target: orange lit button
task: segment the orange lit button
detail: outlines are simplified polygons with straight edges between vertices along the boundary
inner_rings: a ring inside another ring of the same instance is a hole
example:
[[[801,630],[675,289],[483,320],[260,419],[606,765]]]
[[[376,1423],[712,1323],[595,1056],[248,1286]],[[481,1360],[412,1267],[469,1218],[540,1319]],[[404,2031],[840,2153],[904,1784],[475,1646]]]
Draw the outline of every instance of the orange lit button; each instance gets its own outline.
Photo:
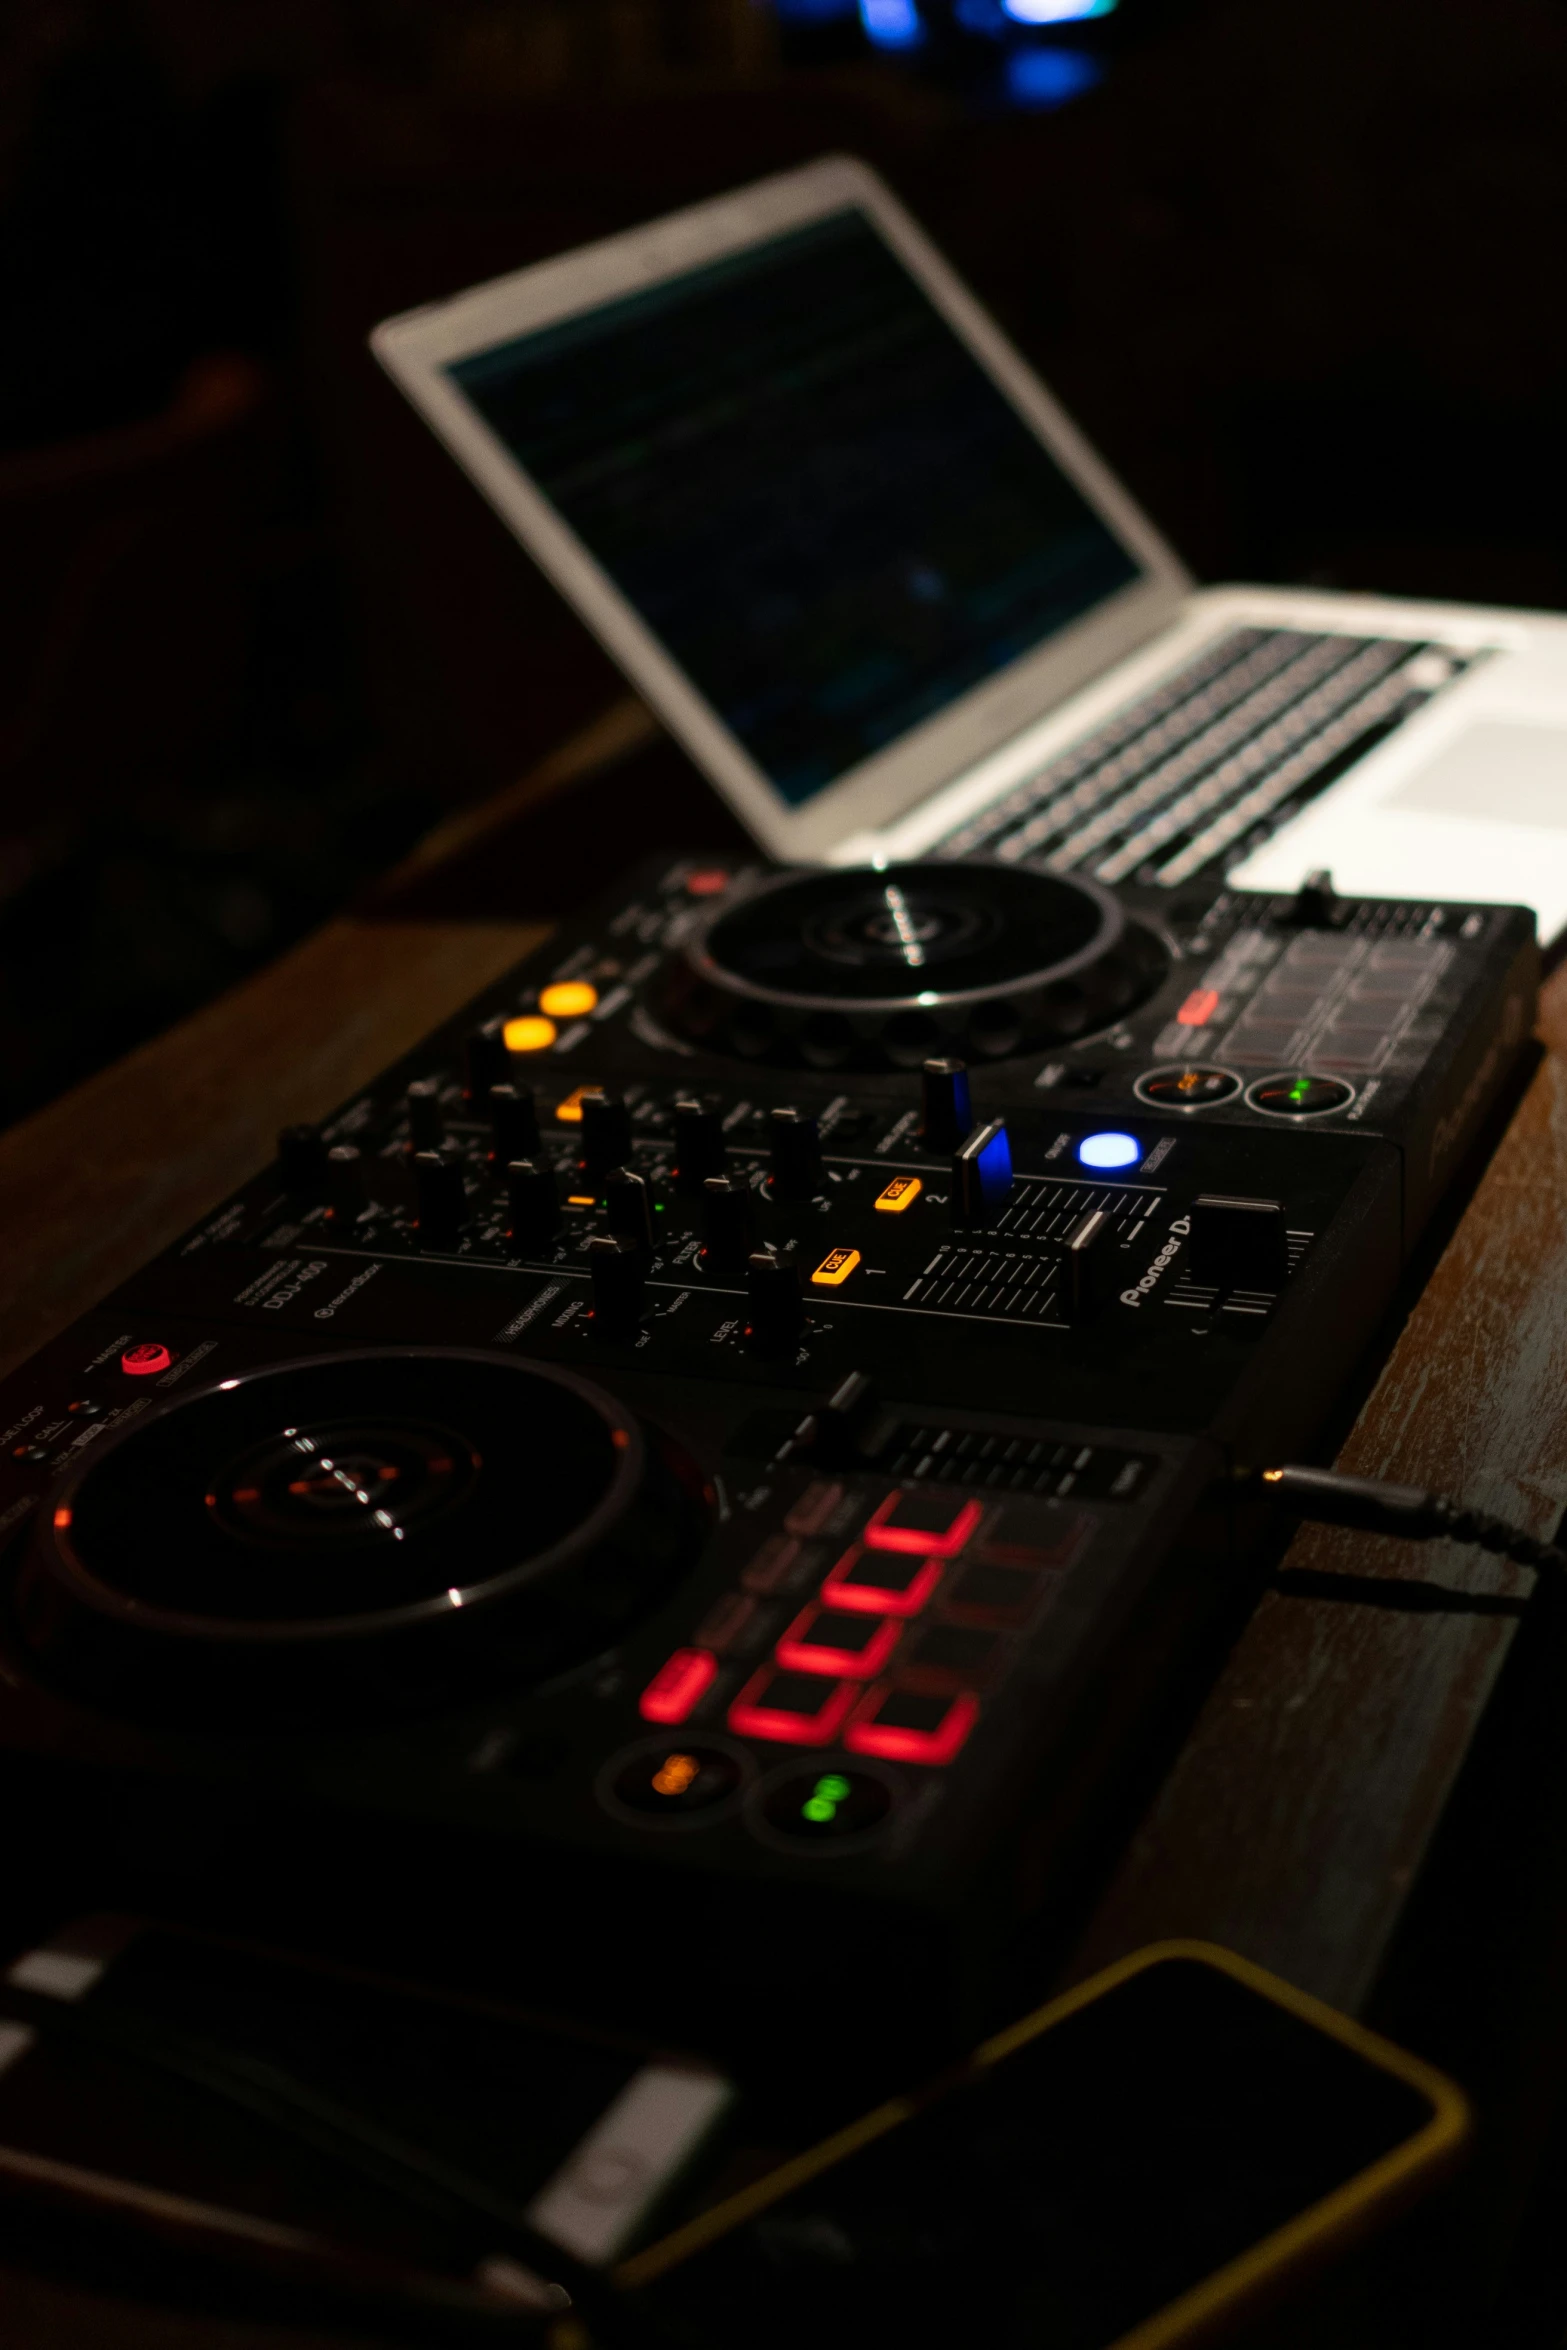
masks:
[[[918,1613],[926,1605],[939,1583],[943,1563],[938,1559],[868,1552],[856,1543],[840,1558],[822,1584],[821,1598],[824,1605],[854,1612],[908,1618]]]
[[[1190,1027],[1203,1027],[1209,1024],[1219,1012],[1220,996],[1218,990],[1198,988],[1190,992],[1177,1011],[1176,1020],[1179,1024]]]
[[[842,1286],[861,1262],[861,1253],[853,1248],[833,1248],[811,1275],[812,1285],[835,1288]]]
[[[582,1123],[582,1098],[589,1093],[597,1093],[603,1089],[593,1084],[584,1084],[574,1089],[556,1105],[555,1115],[557,1120],[564,1123]]]
[[[822,1608],[813,1604],[801,1613],[777,1642],[776,1655],[779,1665],[795,1672],[870,1681],[884,1669],[900,1636],[903,1624],[895,1617]]]
[[[851,1681],[832,1683],[816,1676],[779,1670],[770,1664],[751,1677],[730,1706],[727,1723],[733,1732],[778,1742],[805,1745],[825,1744],[834,1738],[859,1694],[861,1685]]]
[[[512,1054],[528,1054],[546,1050],[555,1042],[557,1032],[555,1023],[550,1019],[536,1015],[522,1015],[506,1020],[502,1031],[504,1046]]]
[[[891,1179],[874,1201],[876,1211],[892,1214],[901,1214],[911,1206],[923,1189],[922,1179],[909,1175],[901,1175]]]
[[[638,1708],[644,1719],[668,1726],[685,1721],[716,1675],[716,1658],[707,1651],[693,1648],[677,1650],[658,1671],[642,1693]]]
[[[120,1366],[123,1373],[133,1376],[145,1376],[157,1374],[169,1369],[174,1359],[168,1347],[158,1342],[142,1342],[127,1349],[120,1358]]]
[[[585,981],[560,981],[545,987],[539,995],[539,1010],[554,1020],[581,1018],[591,1013],[599,1001],[598,988]]]
[[[968,1690],[949,1696],[883,1684],[866,1695],[845,1734],[844,1744],[853,1752],[906,1762],[939,1765],[952,1761],[966,1741],[980,1713],[978,1698]]]

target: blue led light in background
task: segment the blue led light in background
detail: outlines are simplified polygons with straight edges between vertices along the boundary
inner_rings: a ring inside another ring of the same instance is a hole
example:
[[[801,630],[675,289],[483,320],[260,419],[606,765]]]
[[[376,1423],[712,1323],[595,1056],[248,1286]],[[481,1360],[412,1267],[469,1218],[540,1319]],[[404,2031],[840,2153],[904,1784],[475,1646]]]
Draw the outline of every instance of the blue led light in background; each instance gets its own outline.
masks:
[[[775,12],[782,21],[802,24],[825,23],[851,17],[857,12],[857,0],[772,0]]]
[[[911,49],[923,42],[926,28],[914,0],[859,0],[860,17],[866,35],[873,44],[884,49]]]
[[[1035,26],[1084,21],[1108,15],[1118,6],[1118,0],[1000,0],[1006,15],[1016,23]]]
[[[1016,107],[1043,111],[1069,103],[1102,81],[1104,68],[1098,58],[1074,48],[1020,47],[1006,57],[1003,68],[1006,97]]]
[[[1077,1158],[1083,1166],[1099,1171],[1119,1170],[1138,1164],[1143,1154],[1135,1138],[1124,1132],[1104,1131],[1085,1136],[1077,1148]]]

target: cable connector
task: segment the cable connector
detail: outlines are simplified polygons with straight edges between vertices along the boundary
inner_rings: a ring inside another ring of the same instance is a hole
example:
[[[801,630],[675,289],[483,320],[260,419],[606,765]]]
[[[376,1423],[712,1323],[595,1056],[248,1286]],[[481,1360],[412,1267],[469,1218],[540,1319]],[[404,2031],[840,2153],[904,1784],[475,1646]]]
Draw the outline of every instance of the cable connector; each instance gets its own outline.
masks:
[[[1303,1519],[1411,1541],[1445,1540],[1470,1544],[1541,1572],[1567,1571],[1567,1553],[1498,1518],[1431,1491],[1352,1476],[1334,1470],[1292,1464],[1262,1470],[1260,1481],[1267,1494]]]

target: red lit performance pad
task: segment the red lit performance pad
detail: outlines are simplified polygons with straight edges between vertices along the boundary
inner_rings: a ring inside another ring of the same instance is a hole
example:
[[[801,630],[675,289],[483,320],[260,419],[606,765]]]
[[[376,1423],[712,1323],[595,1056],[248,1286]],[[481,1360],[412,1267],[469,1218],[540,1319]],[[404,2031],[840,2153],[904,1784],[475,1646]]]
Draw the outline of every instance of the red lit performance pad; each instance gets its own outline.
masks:
[[[780,1670],[769,1664],[751,1677],[729,1708],[728,1725],[736,1734],[801,1745],[823,1744],[833,1740],[862,1688],[852,1680],[834,1684],[814,1675]]]
[[[980,1504],[943,1490],[900,1492],[888,1497],[873,1514],[864,1531],[863,1541],[870,1549],[947,1558],[957,1553],[979,1525],[983,1512]]]
[[[715,1656],[703,1649],[679,1649],[666,1661],[643,1691],[638,1706],[643,1719],[666,1725],[683,1723],[713,1680],[717,1669]]]
[[[1003,1672],[1011,1648],[1003,1633],[942,1622],[921,1627],[900,1659],[901,1677],[908,1685],[937,1690],[975,1689],[991,1685]]]
[[[979,1715],[979,1699],[970,1691],[939,1695],[900,1686],[883,1686],[872,1690],[858,1709],[845,1734],[844,1743],[851,1751],[900,1761],[940,1765],[951,1761],[961,1749]]]
[[[925,1606],[938,1585],[942,1571],[941,1559],[896,1553],[873,1553],[856,1544],[838,1561],[824,1581],[820,1595],[824,1605],[853,1612],[905,1618],[916,1614]]]
[[[1046,1594],[1052,1591],[1052,1579],[1013,1566],[976,1564],[965,1569],[944,1597],[943,1618],[956,1624],[1001,1629],[1019,1629],[1035,1616]]]
[[[777,1643],[776,1656],[780,1666],[796,1672],[869,1681],[884,1669],[903,1627],[896,1617],[812,1606],[803,1611]]]

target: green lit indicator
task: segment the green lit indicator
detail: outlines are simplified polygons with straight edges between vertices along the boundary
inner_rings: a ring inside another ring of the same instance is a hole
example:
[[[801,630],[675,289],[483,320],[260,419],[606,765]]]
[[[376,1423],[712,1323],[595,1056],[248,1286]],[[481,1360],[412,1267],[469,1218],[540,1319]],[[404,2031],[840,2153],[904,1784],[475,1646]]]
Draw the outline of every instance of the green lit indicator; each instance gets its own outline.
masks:
[[[813,1795],[802,1805],[802,1817],[811,1823],[824,1824],[831,1822],[836,1812],[836,1804],[817,1795]]]
[[[1309,1077],[1301,1076],[1289,1090],[1288,1099],[1297,1104],[1304,1102],[1309,1096],[1311,1081]]]
[[[851,1783],[840,1774],[828,1774],[819,1779],[813,1792],[816,1798],[836,1805],[848,1799],[852,1792]]]

